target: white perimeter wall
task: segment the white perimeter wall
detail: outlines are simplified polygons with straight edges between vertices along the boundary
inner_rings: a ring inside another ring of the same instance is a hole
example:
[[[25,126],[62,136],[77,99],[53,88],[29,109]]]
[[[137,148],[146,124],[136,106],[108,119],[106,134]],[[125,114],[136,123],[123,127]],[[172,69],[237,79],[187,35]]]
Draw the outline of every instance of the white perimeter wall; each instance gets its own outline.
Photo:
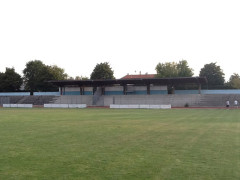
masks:
[[[85,108],[88,106],[85,104],[44,104],[44,108]]]
[[[31,104],[3,104],[3,107],[6,108],[31,108],[34,106]]]
[[[117,109],[171,109],[171,105],[149,105],[151,104],[147,105],[141,105],[143,104],[137,105],[139,104],[133,105],[122,105],[114,104],[110,104],[110,108]]]

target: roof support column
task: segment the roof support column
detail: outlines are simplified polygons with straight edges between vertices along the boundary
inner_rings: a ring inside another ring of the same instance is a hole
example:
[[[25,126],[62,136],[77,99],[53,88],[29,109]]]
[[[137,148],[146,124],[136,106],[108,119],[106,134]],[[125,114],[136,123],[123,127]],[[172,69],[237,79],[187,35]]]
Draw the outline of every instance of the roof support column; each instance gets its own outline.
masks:
[[[150,84],[147,84],[147,95],[150,95]]]
[[[61,85],[60,90],[60,95],[63,95],[63,87]]]
[[[127,85],[123,85],[123,94],[126,95],[127,95],[126,90],[127,92]]]
[[[61,95],[65,95],[65,86],[62,87],[61,85],[60,89],[60,93]]]
[[[80,95],[84,95],[84,87],[80,87]]]
[[[175,86],[173,84],[172,89],[172,94],[175,94]]]
[[[103,87],[105,86],[101,87],[101,95],[105,95],[105,87]]]
[[[175,94],[175,86],[174,85],[170,85],[169,87],[168,85],[168,94]]]
[[[198,93],[201,94],[201,84],[199,84],[198,89]]]

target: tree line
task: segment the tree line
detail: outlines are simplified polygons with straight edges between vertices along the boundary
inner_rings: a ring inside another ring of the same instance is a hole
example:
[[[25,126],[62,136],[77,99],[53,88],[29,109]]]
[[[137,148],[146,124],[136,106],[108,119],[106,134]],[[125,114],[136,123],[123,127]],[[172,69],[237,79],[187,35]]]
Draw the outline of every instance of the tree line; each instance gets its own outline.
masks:
[[[54,65],[53,66],[45,65],[42,61],[38,60],[34,60],[26,63],[26,67],[23,71],[23,76],[17,73],[14,68],[6,68],[5,72],[0,72],[0,92],[8,92],[29,91],[31,92],[58,91],[58,87],[55,86],[47,81],[54,80],[85,80],[89,79],[88,77],[76,76],[75,78],[69,77],[67,73],[65,73],[64,69]],[[206,77],[209,83],[203,88],[213,89],[240,89],[240,76],[235,72],[226,83],[223,71],[220,66],[215,63],[210,63],[204,65],[199,74],[200,77]],[[193,69],[189,67],[187,60],[182,60],[178,62],[172,62],[158,63],[155,69],[157,78],[182,77],[193,77]],[[90,79],[115,79],[113,70],[108,62],[104,62],[96,65],[91,74]],[[193,86],[179,85],[175,88],[180,89],[190,89],[195,87]]]
[[[225,79],[225,75],[223,71],[220,66],[218,66],[215,61],[215,63],[213,63],[205,64],[203,68],[202,67],[199,73],[199,77],[206,77],[208,82],[209,83],[202,88],[215,89],[240,89],[240,76],[236,73],[234,73],[226,83]],[[192,77],[193,75],[193,69],[189,67],[188,63],[186,60],[182,60],[177,63],[175,62],[158,63],[156,67],[157,74],[156,76],[161,78],[172,77]],[[181,85],[177,88],[183,89],[187,89],[193,87],[193,86],[187,87],[189,86],[181,86]]]

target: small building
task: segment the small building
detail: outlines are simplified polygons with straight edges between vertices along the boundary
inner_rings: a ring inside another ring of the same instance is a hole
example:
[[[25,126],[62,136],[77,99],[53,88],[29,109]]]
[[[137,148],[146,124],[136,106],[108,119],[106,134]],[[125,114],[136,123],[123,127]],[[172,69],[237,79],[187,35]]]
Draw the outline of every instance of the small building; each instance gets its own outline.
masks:
[[[133,75],[127,74],[127,75],[121,78],[122,79],[151,79],[156,77],[156,74],[141,74]]]

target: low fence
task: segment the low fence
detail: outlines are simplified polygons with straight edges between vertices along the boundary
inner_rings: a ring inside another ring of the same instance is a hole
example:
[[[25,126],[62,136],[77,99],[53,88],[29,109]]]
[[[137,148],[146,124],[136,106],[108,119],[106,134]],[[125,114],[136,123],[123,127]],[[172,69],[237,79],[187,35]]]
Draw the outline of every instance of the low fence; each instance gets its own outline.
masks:
[[[60,96],[60,92],[34,92],[33,95],[38,96]]]
[[[201,94],[240,94],[240,89],[227,89],[225,90],[201,90]],[[199,94],[199,90],[175,90],[175,94]]]
[[[2,92],[1,94],[0,92],[0,96],[30,96],[30,92]]]

